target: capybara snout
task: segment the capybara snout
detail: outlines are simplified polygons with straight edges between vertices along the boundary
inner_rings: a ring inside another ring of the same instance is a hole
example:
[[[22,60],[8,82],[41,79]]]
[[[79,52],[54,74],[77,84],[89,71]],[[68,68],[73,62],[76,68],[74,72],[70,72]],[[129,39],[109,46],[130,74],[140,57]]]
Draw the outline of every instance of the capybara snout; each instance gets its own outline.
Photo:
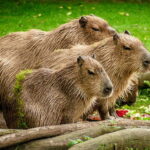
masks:
[[[112,93],[113,87],[111,86],[106,86],[108,87],[104,88],[103,93],[106,95],[110,95],[111,91]]]
[[[113,85],[111,81],[105,71],[106,70],[103,70],[104,73],[102,78],[101,76],[101,78],[103,81],[104,82],[102,91],[103,93],[103,97],[110,97],[113,93]]]

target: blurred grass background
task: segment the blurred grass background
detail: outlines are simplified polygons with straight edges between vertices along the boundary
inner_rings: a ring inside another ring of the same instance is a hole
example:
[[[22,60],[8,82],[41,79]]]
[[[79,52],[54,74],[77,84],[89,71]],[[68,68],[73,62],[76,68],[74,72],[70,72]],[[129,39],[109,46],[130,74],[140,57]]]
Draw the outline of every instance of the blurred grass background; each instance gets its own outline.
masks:
[[[74,18],[84,15],[90,14],[94,14],[108,20],[109,23],[120,32],[123,32],[124,30],[128,30],[134,35],[140,38],[144,42],[146,46],[150,49],[150,3],[147,2],[150,0],[125,0],[129,2],[124,2],[120,0],[99,0],[95,1],[91,0],[87,1],[71,0],[61,1],[57,0],[0,0],[0,36],[6,35],[11,32],[24,31],[29,29],[34,28],[45,30],[51,30],[68,21]]]
[[[63,1],[53,0],[0,0],[0,36],[2,36],[12,32],[21,31],[25,31],[34,28],[48,31],[54,29],[60,25],[80,16],[90,14],[94,14],[103,18],[107,20],[113,27],[117,29],[117,31],[122,32],[125,30],[129,30],[132,35],[136,36],[141,39],[150,51],[150,4],[150,0],[95,0],[97,1],[89,0],[84,1],[78,0],[67,0]],[[150,114],[150,93],[140,95],[136,104],[132,107],[125,106],[123,109],[128,109],[135,110],[135,113],[142,113],[140,114],[146,113]],[[138,108],[143,107],[140,109]],[[143,109],[144,106],[144,111]]]

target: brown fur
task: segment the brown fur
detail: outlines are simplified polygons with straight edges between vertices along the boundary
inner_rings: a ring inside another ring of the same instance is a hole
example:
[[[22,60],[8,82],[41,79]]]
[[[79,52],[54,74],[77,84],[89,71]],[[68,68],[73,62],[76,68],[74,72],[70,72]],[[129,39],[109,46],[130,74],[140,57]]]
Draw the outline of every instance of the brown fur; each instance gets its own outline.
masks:
[[[131,88],[128,93],[125,93],[122,97],[118,98],[116,103],[117,103],[118,106],[128,105],[129,106],[133,105],[136,101],[138,94],[138,79],[135,80],[131,82],[134,84],[131,86]]]
[[[46,58],[48,56],[50,52],[54,51],[55,49],[64,48],[69,48],[74,45],[77,44],[90,44],[101,40],[114,34],[115,30],[109,26],[107,22],[104,20],[96,16],[92,16],[88,15],[90,16],[85,16],[74,20],[61,26],[54,30],[49,32],[46,32],[38,30],[32,30],[25,32],[16,32],[5,36],[0,38],[0,85],[5,87],[0,92],[1,98],[4,98],[5,94],[8,97],[6,98],[11,97],[12,86],[14,83],[14,79],[16,74],[21,70],[23,70],[29,68],[40,68],[40,62],[45,60],[45,56]],[[99,29],[101,31],[94,31],[93,28]]]
[[[34,127],[50,125],[55,125],[65,123],[71,123],[76,122],[83,113],[87,111],[95,101],[98,97],[105,98],[111,95],[112,92],[108,93],[105,93],[105,88],[109,87],[112,88],[112,84],[110,80],[102,66],[94,59],[90,57],[83,56],[78,58],[78,62],[67,64],[67,66],[59,71],[53,71],[49,69],[44,68],[35,70],[32,74],[28,75],[22,84],[22,89],[20,97],[24,102],[24,109],[26,121],[29,128]],[[17,121],[16,117],[16,119],[7,121],[8,126],[12,128],[17,128],[17,125],[13,127],[11,122]],[[89,74],[88,71],[92,71],[92,74]]]
[[[111,37],[89,46],[76,46],[69,50],[68,49],[64,50],[58,50],[50,54],[45,55],[45,54],[41,52],[36,55],[34,51],[30,51],[26,54],[24,51],[20,51],[20,53],[11,53],[6,57],[1,58],[1,63],[0,84],[3,88],[0,91],[1,96],[3,96],[3,102],[7,110],[12,109],[6,107],[7,102],[6,100],[10,97],[12,97],[12,91],[15,80],[15,76],[19,71],[27,68],[32,69],[39,67],[43,67],[55,69],[59,69],[66,66],[66,63],[70,62],[75,61],[76,57],[80,55],[89,55],[96,54],[98,62],[101,62],[113,83],[114,87],[114,93],[112,97],[108,99],[110,105],[110,109],[114,104],[117,98],[122,95],[127,88],[130,82],[133,77],[134,73],[144,71],[143,64],[143,60],[149,60],[149,54],[141,42],[137,39],[129,35],[125,34],[119,34],[119,40],[114,35],[114,39]],[[108,106],[106,102],[105,106],[102,106],[99,110],[102,115],[103,120],[108,117]],[[124,50],[123,47],[124,45],[133,48],[130,50]],[[11,106],[9,101],[9,106]]]
[[[150,61],[150,56],[149,52],[145,49],[141,41],[134,37],[127,34],[119,34],[118,38],[115,37],[106,39],[102,41],[89,46],[77,46],[73,48],[70,51],[66,50],[67,51],[63,50],[64,51],[58,50],[51,55],[53,59],[50,61],[48,59],[47,63],[45,60],[45,65],[50,64],[50,67],[57,69],[58,69],[64,65],[65,67],[65,62],[71,61],[75,58],[73,57],[84,54],[85,55],[91,55],[92,53],[96,54],[97,58],[98,61],[101,62],[109,76],[114,86],[114,93],[112,97],[108,99],[109,105],[109,107],[111,114],[115,112],[114,111],[113,109],[111,110],[115,103],[117,98],[127,92],[129,88],[133,84],[132,80],[136,77],[136,73],[145,71],[149,67],[144,67],[143,63],[145,60]],[[100,114],[102,115],[102,119],[104,119],[108,117],[107,110],[107,103],[104,107],[104,103],[103,106],[99,107]],[[124,46],[129,47],[131,47],[131,50],[127,50],[123,48]],[[48,61],[51,62],[49,64]]]
[[[1,52],[6,56],[10,54],[11,53],[16,53],[20,51],[25,51],[28,53],[28,57],[30,57],[30,52],[34,51],[35,56],[42,52],[46,54],[55,50],[55,49],[59,49],[70,48],[74,45],[77,44],[86,44],[88,45],[101,40],[107,37],[112,36],[115,32],[115,30],[109,26],[107,22],[101,18],[100,18],[96,16],[92,16],[88,16],[82,17],[79,19],[72,20],[71,22],[64,24],[52,31],[48,32],[43,31],[39,30],[31,30],[24,32],[15,32],[0,38],[0,52]],[[84,20],[82,19],[86,19],[85,26],[82,25]],[[99,29],[99,31],[96,31],[92,29]]]

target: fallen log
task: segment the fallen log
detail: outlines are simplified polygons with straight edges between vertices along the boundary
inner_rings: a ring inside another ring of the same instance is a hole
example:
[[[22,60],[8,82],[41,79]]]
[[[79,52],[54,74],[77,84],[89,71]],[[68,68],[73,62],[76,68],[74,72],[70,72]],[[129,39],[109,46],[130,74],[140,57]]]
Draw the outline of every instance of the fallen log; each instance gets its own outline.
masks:
[[[14,133],[19,132],[24,130],[16,129],[0,129],[0,136],[1,136]]]
[[[129,126],[138,127],[144,126],[148,128],[150,127],[150,122],[148,121],[133,120],[125,119],[117,119],[115,120],[111,120],[95,122],[91,122],[81,123],[71,124],[52,126],[42,127],[30,129],[7,135],[3,136],[0,137],[0,148],[6,147],[21,143],[33,140],[34,139],[42,138],[47,137],[52,137],[78,130],[83,129],[90,127],[93,127],[98,125],[107,126],[120,126],[125,127]],[[47,140],[46,138],[45,140]],[[50,140],[49,138],[48,140]],[[34,141],[33,142],[34,144]]]
[[[125,150],[129,149],[144,150],[149,150],[150,148],[150,129],[146,129],[135,128],[131,129],[126,129],[103,135],[80,144],[75,145],[68,150]]]
[[[124,129],[123,127],[119,127],[107,126],[98,125],[98,126],[80,130],[76,131],[63,135],[52,138],[42,139],[20,145],[17,146],[17,150],[55,150],[67,150],[72,143],[72,142],[81,141],[81,142],[85,140],[97,137],[104,134],[113,132]],[[0,146],[2,144],[4,147],[4,144],[1,143],[0,142]],[[6,142],[4,141],[3,141],[4,143]],[[9,144],[8,142],[7,144]],[[6,146],[6,143],[5,145]]]
[[[26,142],[31,140],[46,137],[50,137],[57,136],[62,134],[67,133],[78,130],[90,127],[96,126],[100,123],[98,122],[85,122],[87,123],[83,123],[67,124],[63,125],[49,126],[44,127],[32,128],[27,130],[23,130],[19,132],[17,131],[19,130],[9,129],[3,129],[2,132],[0,130],[0,134],[3,134],[3,136],[0,137],[0,148],[6,147],[20,143]],[[13,134],[8,134],[9,132]],[[4,135],[5,133],[7,135]],[[15,133],[12,133],[13,132]]]

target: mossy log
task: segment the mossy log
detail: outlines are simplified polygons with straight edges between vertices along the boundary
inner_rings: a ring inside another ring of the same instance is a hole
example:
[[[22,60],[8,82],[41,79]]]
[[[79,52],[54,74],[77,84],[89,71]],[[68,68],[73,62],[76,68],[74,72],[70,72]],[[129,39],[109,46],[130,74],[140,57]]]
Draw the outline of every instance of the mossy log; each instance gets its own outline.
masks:
[[[137,150],[150,150],[150,129],[132,128],[134,129],[126,129],[119,131],[103,135],[85,142],[75,145],[71,148],[68,150],[130,150],[128,149]]]
[[[20,131],[20,132],[7,135],[3,136],[0,137],[0,148],[6,147],[29,141],[31,141],[31,142],[28,143],[23,145],[23,146],[20,145],[19,147],[25,147],[24,149],[29,146],[32,147],[32,145],[35,145],[36,146],[41,143],[41,147],[45,146],[44,145],[43,142],[48,142],[48,144],[49,144],[52,138],[45,139],[36,141],[32,141],[31,140],[41,138],[48,137],[52,137],[60,135],[74,131],[79,130],[81,131],[78,132],[80,133],[82,131],[83,133],[84,134],[78,134],[80,135],[80,137],[84,135],[94,137],[101,135],[99,133],[102,130],[104,130],[106,134],[107,133],[111,131],[107,129],[117,130],[121,129],[116,127],[118,126],[125,127],[129,126],[136,127],[144,127],[142,126],[149,128],[150,126],[150,122],[148,121],[131,120],[127,119],[117,119],[115,120],[111,120],[94,122],[78,123],[72,124],[60,125],[44,127],[34,128],[26,130]],[[91,128],[90,130],[88,129],[84,131],[85,130],[80,130],[81,129],[83,129],[91,127],[95,127],[97,126],[102,129],[98,132],[98,134],[100,135],[97,135],[97,132],[98,129]],[[110,126],[115,126],[115,128],[111,128]],[[72,137],[72,133],[68,136],[71,137]],[[88,132],[90,134],[85,134]],[[9,130],[5,133],[7,134],[7,133]],[[16,132],[15,129],[14,132]],[[95,130],[96,134],[94,132]],[[46,146],[49,147],[49,146],[50,145]]]

